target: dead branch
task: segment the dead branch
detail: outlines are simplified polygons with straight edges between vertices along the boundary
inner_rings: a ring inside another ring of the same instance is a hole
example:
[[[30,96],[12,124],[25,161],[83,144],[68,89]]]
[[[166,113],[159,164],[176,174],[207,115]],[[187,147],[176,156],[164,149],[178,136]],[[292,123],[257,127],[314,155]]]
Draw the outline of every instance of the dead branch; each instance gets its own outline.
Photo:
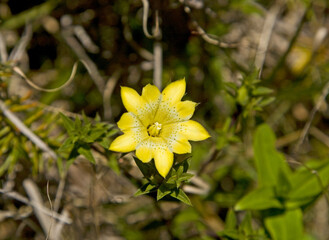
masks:
[[[2,100],[0,100],[0,110],[2,111],[3,115],[7,117],[20,131],[23,134],[36,145],[42,150],[48,154],[54,159],[58,158],[57,154],[43,141],[26,126],[15,114],[10,111]]]

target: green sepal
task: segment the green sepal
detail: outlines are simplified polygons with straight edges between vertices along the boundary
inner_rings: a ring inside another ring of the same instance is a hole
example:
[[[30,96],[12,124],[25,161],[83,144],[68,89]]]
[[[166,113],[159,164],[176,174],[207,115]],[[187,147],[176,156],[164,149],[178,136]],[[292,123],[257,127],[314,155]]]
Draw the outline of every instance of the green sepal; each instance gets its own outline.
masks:
[[[190,206],[192,206],[192,204],[190,200],[183,190],[181,189],[177,189],[177,190],[170,193],[170,197],[171,196]]]
[[[156,185],[153,184],[149,182],[145,184],[142,187],[137,190],[137,192],[133,195],[136,197],[142,195],[148,194],[149,193],[156,188]]]

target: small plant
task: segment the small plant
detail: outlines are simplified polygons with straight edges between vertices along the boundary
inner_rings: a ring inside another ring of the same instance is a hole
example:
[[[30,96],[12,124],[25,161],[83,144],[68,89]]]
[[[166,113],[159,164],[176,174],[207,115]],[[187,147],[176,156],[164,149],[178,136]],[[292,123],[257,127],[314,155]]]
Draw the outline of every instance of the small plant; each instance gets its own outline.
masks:
[[[206,139],[210,136],[206,130],[196,121],[190,120],[195,110],[196,103],[189,101],[180,101],[185,93],[186,85],[185,78],[169,84],[161,93],[157,87],[150,84],[144,87],[141,96],[133,89],[126,87],[121,87],[121,95],[123,103],[128,112],[123,114],[117,126],[125,133],[118,137],[111,143],[110,150],[121,152],[129,152],[136,149],[136,156],[144,164],[140,164],[135,158],[137,164],[146,178],[150,180],[150,184],[144,187],[140,192],[146,193],[158,187],[157,201],[169,194],[186,203],[190,204],[187,197],[180,188],[181,183],[186,181],[192,176],[187,173],[188,164],[184,166],[176,165],[173,169],[174,157],[174,153],[180,154],[191,153],[191,146],[188,140],[197,141]],[[154,167],[164,180],[161,185],[157,184],[153,181],[159,178],[155,172],[151,170],[145,170]],[[147,169],[142,165],[148,163],[154,158],[154,164],[149,164]],[[171,170],[171,175],[167,175]]]

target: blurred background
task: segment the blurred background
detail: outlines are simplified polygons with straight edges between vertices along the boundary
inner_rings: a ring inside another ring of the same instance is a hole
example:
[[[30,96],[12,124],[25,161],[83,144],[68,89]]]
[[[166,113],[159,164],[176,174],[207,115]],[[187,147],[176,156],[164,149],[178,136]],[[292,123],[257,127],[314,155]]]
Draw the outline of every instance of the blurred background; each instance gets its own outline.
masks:
[[[275,0],[271,1],[233,0],[125,0],[59,0],[37,1],[1,0],[0,5],[0,100],[13,113],[49,147],[45,150],[34,144],[8,118],[3,107],[0,116],[0,239],[134,239],[240,239],[225,237],[217,233],[225,229],[225,219],[238,200],[257,185],[257,174],[253,161],[252,135],[257,125],[264,122],[271,126],[277,137],[276,146],[286,157],[292,169],[299,167],[290,160],[327,159],[329,150],[329,109],[326,99],[329,89],[329,56],[328,43],[329,9],[327,0]],[[175,201],[156,201],[153,196],[132,197],[145,180],[130,155],[118,155],[105,149],[118,133],[115,124],[125,111],[120,98],[120,86],[129,86],[141,93],[142,87],[151,82],[163,88],[170,82],[185,77],[187,84],[185,100],[191,100],[199,103],[193,118],[207,128],[213,138],[193,144],[190,169],[196,176],[183,188],[191,200],[193,208]],[[62,113],[71,118],[82,118],[82,112],[100,128],[104,129],[102,143],[92,144],[90,148],[96,164],[91,163],[81,154],[69,165],[48,156],[53,152],[65,157],[65,149],[59,148],[69,136],[57,113]],[[314,203],[308,206],[303,219],[305,228],[311,239],[328,239],[328,201],[321,195]],[[260,230],[258,235],[247,239],[270,239],[269,235],[262,227],[261,214],[253,213],[252,227]],[[245,216],[245,212],[235,212],[238,222]],[[60,87],[58,91],[46,92],[38,88],[52,89]],[[69,77],[79,61],[74,78]],[[17,67],[27,76],[22,77]]]

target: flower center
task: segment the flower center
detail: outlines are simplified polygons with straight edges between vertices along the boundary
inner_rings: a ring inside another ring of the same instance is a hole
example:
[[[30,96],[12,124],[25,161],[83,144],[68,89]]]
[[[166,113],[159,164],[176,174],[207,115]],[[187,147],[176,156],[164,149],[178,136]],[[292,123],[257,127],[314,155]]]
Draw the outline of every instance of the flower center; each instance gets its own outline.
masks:
[[[152,137],[156,137],[159,136],[161,130],[162,124],[161,124],[157,122],[156,122],[153,124],[149,125],[149,127],[147,129],[148,134]]]

